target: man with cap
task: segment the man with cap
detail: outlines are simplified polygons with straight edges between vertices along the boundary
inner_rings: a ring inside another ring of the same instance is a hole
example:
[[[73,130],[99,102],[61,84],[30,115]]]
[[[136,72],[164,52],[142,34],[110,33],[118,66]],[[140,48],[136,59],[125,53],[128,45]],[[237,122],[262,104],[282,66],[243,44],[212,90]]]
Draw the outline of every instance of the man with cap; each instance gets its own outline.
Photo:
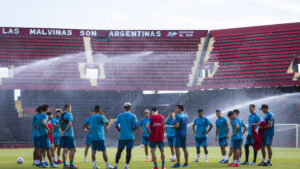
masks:
[[[263,104],[260,109],[265,114],[264,121],[268,124],[264,127],[259,126],[261,127],[260,128],[264,130],[263,136],[262,147],[262,151],[263,161],[258,165],[261,166],[272,166],[272,144],[274,133],[274,117],[273,113],[269,112],[269,108],[268,105],[264,104]],[[265,147],[267,147],[268,153],[268,157],[269,159],[267,163],[266,161],[266,154]],[[257,123],[256,125],[258,125]]]
[[[127,102],[125,103],[124,104],[124,112],[119,114],[114,124],[116,128],[120,133],[119,137],[118,148],[115,161],[115,165],[114,169],[118,169],[118,164],[121,157],[122,152],[126,145],[126,160],[125,169],[127,169],[131,159],[131,152],[134,145],[134,138],[135,140],[134,130],[136,130],[138,126],[136,115],[135,115],[129,111],[131,111],[131,103]]]
[[[145,162],[149,162],[148,148],[149,142],[150,137],[146,129],[146,126],[150,119],[149,117],[150,115],[150,110],[148,109],[147,108],[144,112],[145,117],[140,120],[138,124],[139,127],[141,127],[140,130],[142,133],[142,144],[144,145],[146,158]]]

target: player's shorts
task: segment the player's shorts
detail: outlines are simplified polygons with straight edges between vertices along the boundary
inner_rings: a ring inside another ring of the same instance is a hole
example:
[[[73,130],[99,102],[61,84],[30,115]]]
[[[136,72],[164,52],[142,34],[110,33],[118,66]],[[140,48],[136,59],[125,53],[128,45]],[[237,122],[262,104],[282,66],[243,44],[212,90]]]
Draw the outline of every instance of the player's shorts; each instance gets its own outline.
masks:
[[[92,147],[92,151],[106,151],[106,144],[104,140],[93,140],[91,141]]]
[[[61,137],[54,137],[54,141],[53,144],[57,146],[60,146],[61,141]]]
[[[148,136],[142,136],[142,144],[144,145],[148,145],[149,143],[150,137]]]
[[[265,136],[264,135],[263,140],[261,144],[265,146],[269,146],[272,145],[273,137],[274,136]]]
[[[34,143],[34,147],[37,148],[38,148],[40,147],[39,143],[40,137],[34,137],[33,139]]]
[[[195,141],[195,143],[197,148],[201,146],[202,147],[207,147],[207,137],[203,137],[197,138],[196,136]]]
[[[187,147],[186,144],[186,136],[175,136],[175,147],[179,147],[186,148]]]
[[[170,136],[168,137],[167,138],[168,142],[168,146],[174,146],[175,144],[175,136]]]
[[[247,135],[246,142],[245,144],[248,145],[253,145],[254,143],[254,139],[252,135]]]
[[[85,144],[89,146],[93,144],[92,143],[91,137],[86,137],[86,140]]]
[[[39,144],[40,146],[39,147],[43,149],[50,149],[51,147],[51,145],[48,135],[44,135],[40,137]]]
[[[164,148],[164,142],[162,141],[154,141],[153,143],[151,140],[149,144],[150,148],[154,148],[159,147],[160,149]]]
[[[62,136],[61,139],[61,147],[64,148],[70,149],[75,148],[76,148],[76,143],[73,137],[67,136]]]
[[[219,147],[220,146],[227,146],[228,145],[227,140],[227,138],[225,137],[220,137],[222,138],[218,138]]]
[[[124,149],[126,145],[127,150],[128,149],[132,149],[134,145],[134,140],[119,140],[118,145],[118,149]]]
[[[242,146],[243,140],[244,139],[239,139],[235,140],[231,140],[231,146],[233,149],[237,149]]]

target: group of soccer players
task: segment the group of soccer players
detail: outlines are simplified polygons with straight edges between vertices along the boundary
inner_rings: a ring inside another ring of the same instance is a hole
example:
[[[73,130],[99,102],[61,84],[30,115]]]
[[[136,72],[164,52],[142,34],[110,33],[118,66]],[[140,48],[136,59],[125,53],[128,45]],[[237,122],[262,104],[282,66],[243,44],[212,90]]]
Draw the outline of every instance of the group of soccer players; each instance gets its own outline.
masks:
[[[150,110],[146,109],[144,113],[145,117],[138,122],[137,118],[131,111],[131,105],[128,101],[124,105],[124,112],[119,114],[114,124],[115,128],[120,132],[118,144],[118,149],[115,158],[115,163],[114,168],[109,164],[106,149],[104,128],[110,124],[99,106],[95,106],[94,111],[83,121],[82,126],[87,133],[86,137],[85,162],[87,162],[87,154],[90,144],[92,148],[92,161],[94,169],[99,169],[96,162],[96,151],[102,151],[103,158],[106,164],[106,169],[117,169],[120,158],[123,151],[126,146],[126,160],[125,169],[128,169],[134,144],[135,136],[134,131],[140,127],[142,134],[142,142],[145,148],[146,162],[151,161],[149,158],[148,147],[151,148],[152,161],[154,164],[154,169],[158,169],[156,153],[156,148],[160,149],[161,159],[161,168],[165,169],[165,155],[164,148],[165,128],[167,131],[167,138],[171,153],[170,161],[175,163],[171,168],[188,167],[189,156],[186,143],[188,123],[188,115],[184,110],[183,105],[177,105],[175,111],[171,110],[168,116],[164,118],[155,107]],[[33,119],[33,136],[35,148],[34,151],[34,165],[44,168],[48,166],[45,160],[45,154],[47,154],[51,168],[57,168],[56,164],[60,164],[60,149],[63,148],[62,159],[63,157],[63,168],[79,168],[73,164],[76,147],[72,125],[73,119],[71,112],[71,105],[64,105],[64,111],[57,109],[53,119],[47,104],[37,108],[37,112]],[[226,148],[229,137],[229,123],[220,110],[216,110],[216,140],[219,144],[223,159],[219,162],[227,165],[233,153],[233,161],[228,165],[231,167],[239,167],[242,154],[242,148],[243,136],[248,129],[242,119],[238,117],[239,110],[230,111],[227,115],[229,119],[232,130],[230,150],[226,159]],[[261,125],[261,118],[255,112],[255,105],[250,104],[249,107],[250,114],[248,120],[249,128],[245,146],[245,161],[240,164],[248,165],[249,147],[254,145],[254,137],[252,131],[258,128],[264,131],[261,145],[263,160],[259,165],[268,166],[272,166],[272,141],[274,134],[274,119],[273,114],[269,112],[268,105],[262,105],[261,109],[265,115],[264,120],[265,124]],[[213,127],[210,121],[204,115],[204,110],[198,109],[198,116],[194,121],[193,126],[193,130],[195,134],[195,141],[197,153],[197,159],[193,162],[200,162],[200,147],[203,147],[205,154],[205,162],[208,162],[207,135]],[[184,155],[184,165],[180,164],[180,148],[182,148]],[[257,151],[254,151],[254,159],[251,165],[255,165],[256,161]],[[266,148],[267,146],[269,160],[266,162]],[[70,162],[67,166],[67,156],[68,152]],[[57,151],[57,158],[55,158],[55,151]]]

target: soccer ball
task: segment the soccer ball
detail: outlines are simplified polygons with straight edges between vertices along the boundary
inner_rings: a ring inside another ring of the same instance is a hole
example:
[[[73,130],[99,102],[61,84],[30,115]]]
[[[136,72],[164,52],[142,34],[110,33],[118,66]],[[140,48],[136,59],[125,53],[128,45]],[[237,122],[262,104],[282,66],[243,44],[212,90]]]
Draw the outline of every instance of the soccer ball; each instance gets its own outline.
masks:
[[[23,162],[23,158],[22,157],[18,157],[17,160],[17,164],[22,164]]]

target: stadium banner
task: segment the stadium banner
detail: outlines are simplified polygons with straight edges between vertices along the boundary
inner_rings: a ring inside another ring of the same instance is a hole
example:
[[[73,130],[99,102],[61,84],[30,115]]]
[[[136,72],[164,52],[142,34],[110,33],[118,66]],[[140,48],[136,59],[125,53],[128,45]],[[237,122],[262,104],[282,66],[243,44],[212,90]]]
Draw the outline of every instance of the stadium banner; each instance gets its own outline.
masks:
[[[92,37],[115,38],[194,38],[205,37],[207,30],[92,30],[66,29],[44,28],[27,28],[5,27],[1,27],[0,36],[14,35],[27,36],[48,36],[77,37]]]

